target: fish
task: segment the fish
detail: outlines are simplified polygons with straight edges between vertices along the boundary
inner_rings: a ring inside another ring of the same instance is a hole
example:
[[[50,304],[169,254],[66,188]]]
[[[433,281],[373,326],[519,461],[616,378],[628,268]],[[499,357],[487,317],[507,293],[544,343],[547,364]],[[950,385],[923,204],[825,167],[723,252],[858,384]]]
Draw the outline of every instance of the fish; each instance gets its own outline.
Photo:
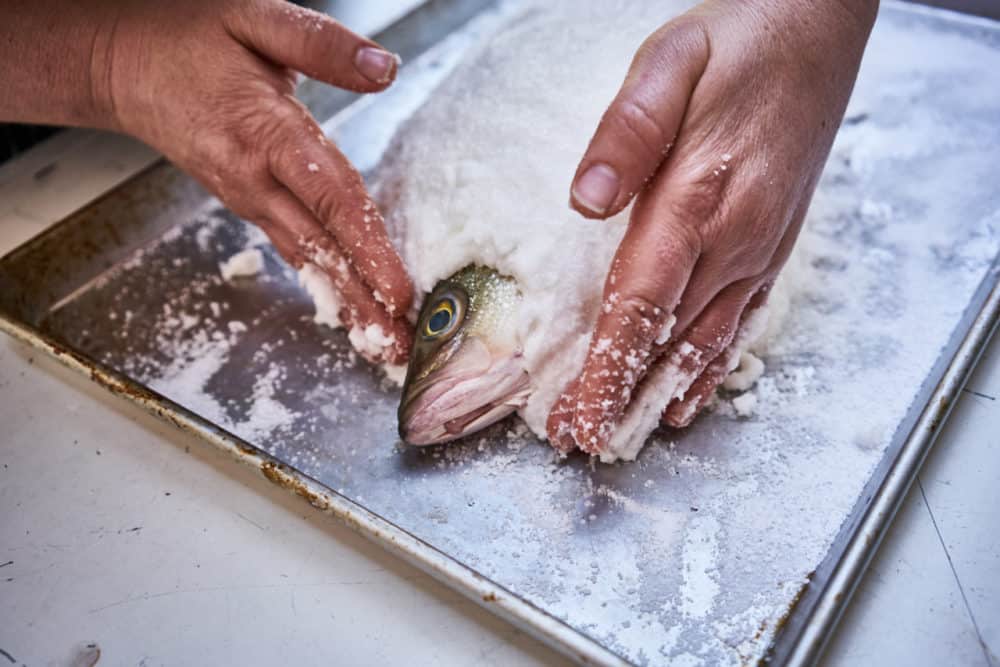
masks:
[[[501,420],[524,406],[533,391],[517,333],[518,309],[522,296],[516,280],[489,267],[473,264],[438,282],[422,305],[416,325],[413,348],[408,365],[398,412],[399,435],[404,442],[414,445],[429,445],[449,442],[482,429]]]

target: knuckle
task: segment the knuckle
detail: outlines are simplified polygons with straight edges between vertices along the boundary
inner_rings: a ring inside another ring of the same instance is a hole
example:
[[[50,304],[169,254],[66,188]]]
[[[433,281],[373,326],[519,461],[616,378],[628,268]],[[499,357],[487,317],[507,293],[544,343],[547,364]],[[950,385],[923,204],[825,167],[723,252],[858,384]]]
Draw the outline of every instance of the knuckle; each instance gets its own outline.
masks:
[[[710,51],[709,31],[701,18],[690,14],[685,14],[669,22],[648,37],[639,48],[636,58],[649,62],[656,72],[665,72],[676,71],[680,63],[691,84],[703,72],[707,63]]]
[[[312,198],[312,204],[313,212],[317,217],[321,223],[327,226],[336,226],[341,219],[344,209],[343,201],[338,192],[332,188],[325,188]]]
[[[643,336],[654,332],[656,323],[661,321],[666,310],[653,299],[641,293],[630,293],[620,298],[616,304],[618,312],[627,320],[628,324],[635,328]]]
[[[665,49],[668,52],[664,55],[674,60],[682,58],[696,58],[702,61],[707,60],[710,45],[708,29],[702,19],[692,14],[686,14],[668,23],[661,32],[656,35],[661,52]]]
[[[736,331],[735,322],[724,321],[726,322],[717,322],[710,326],[700,325],[695,325],[685,340],[698,351],[706,363],[728,348],[734,338]]]
[[[773,266],[773,254],[770,241],[762,234],[754,232],[754,223],[746,224],[737,220],[736,225],[745,228],[717,244],[712,253],[712,257],[718,265],[719,276],[730,282],[736,282],[754,279],[766,274]]]
[[[302,104],[297,100],[290,96],[284,95],[277,95],[269,105],[269,114],[272,121],[277,127],[283,128],[298,128],[303,120],[308,116],[308,112]]]
[[[650,156],[660,156],[671,138],[667,136],[661,122],[645,103],[637,98],[623,100],[616,110],[615,123],[621,139],[633,145],[634,149],[641,151]]]
[[[746,252],[742,253],[746,276],[741,276],[747,278],[764,274],[771,268],[772,262],[773,252],[769,252],[770,248],[765,248],[755,247],[751,245],[750,248],[751,252]]]
[[[667,267],[679,264],[693,266],[702,253],[704,244],[698,226],[691,223],[690,213],[683,211],[673,212],[676,219],[688,224],[677,224],[670,227],[667,233],[661,235],[653,241],[649,251],[656,259],[656,268]]]
[[[260,111],[263,119],[255,133],[259,141],[265,143],[267,152],[279,156],[283,156],[289,153],[287,148],[299,142],[306,136],[309,122],[308,112],[295,103],[284,96],[276,97],[261,103]]]
[[[272,149],[280,149],[286,144],[298,137],[305,136],[311,127],[312,120],[307,108],[291,94],[284,94],[276,91],[265,96],[257,102],[257,114],[261,120],[253,130],[256,137],[261,141],[270,143]]]
[[[678,194],[672,201],[673,213],[682,219],[694,224],[701,225],[719,217],[724,204],[725,182],[710,171],[693,175],[680,190]]]
[[[197,148],[198,159],[202,164],[209,165],[216,172],[212,174],[213,180],[220,180],[227,177],[232,169],[239,169],[245,163],[248,152],[248,148],[241,134],[237,131],[205,131],[197,134],[194,138],[194,143]]]

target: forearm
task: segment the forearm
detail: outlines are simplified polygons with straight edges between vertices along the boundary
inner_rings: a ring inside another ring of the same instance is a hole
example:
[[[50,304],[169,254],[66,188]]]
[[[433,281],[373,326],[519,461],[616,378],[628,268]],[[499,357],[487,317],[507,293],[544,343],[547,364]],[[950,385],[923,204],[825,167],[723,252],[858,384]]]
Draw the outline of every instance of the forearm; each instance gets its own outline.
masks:
[[[109,128],[116,126],[99,70],[109,56],[111,3],[94,2],[82,3],[53,0],[14,0],[5,4],[0,22],[0,121]]]

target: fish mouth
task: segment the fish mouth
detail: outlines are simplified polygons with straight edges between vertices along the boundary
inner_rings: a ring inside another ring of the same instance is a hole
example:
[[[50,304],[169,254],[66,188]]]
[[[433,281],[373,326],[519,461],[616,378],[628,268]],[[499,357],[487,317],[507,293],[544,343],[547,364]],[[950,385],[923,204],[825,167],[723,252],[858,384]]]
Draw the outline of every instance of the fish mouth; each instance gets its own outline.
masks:
[[[530,378],[524,367],[523,358],[518,354],[494,358],[480,341],[469,341],[476,350],[471,350],[445,367],[405,387],[403,400],[399,410],[399,433],[402,440],[412,445],[430,445],[448,442],[480,430],[502,419],[525,405],[531,392]]]

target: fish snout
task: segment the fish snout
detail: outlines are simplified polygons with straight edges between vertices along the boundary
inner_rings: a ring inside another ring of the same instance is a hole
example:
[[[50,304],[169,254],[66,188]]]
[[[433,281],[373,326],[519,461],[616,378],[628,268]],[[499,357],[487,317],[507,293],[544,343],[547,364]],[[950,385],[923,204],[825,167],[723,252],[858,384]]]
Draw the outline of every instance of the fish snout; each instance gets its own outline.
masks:
[[[434,374],[408,387],[400,407],[398,417],[400,439],[411,445],[430,445],[448,442],[477,431],[502,419],[524,406],[531,392],[530,378],[519,355],[497,361],[483,372],[472,375],[450,374]]]

